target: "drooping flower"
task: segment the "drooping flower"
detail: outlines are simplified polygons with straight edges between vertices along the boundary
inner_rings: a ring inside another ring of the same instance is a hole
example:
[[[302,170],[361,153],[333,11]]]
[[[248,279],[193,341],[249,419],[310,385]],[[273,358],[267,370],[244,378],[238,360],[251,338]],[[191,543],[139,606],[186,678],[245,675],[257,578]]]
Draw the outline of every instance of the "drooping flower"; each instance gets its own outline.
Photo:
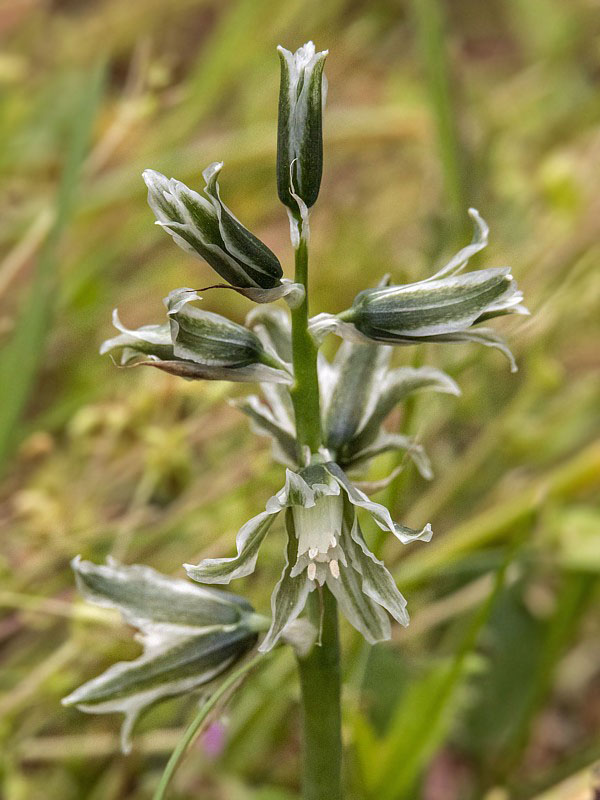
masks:
[[[200,587],[188,581],[165,576],[146,566],[125,566],[114,563],[97,565],[76,557],[72,563],[79,590],[89,602],[120,611],[127,623],[139,629],[138,639],[144,649],[143,654],[134,660],[114,664],[99,676],[85,683],[62,700],[64,706],[75,705],[79,710],[92,713],[122,712],[125,716],[121,731],[121,745],[124,752],[130,752],[132,729],[141,712],[157,701],[192,691],[216,678],[246,654],[256,643],[259,631],[264,630],[268,621],[258,615],[245,599],[231,593]]]
[[[472,341],[500,349],[509,358],[513,372],[517,369],[512,354],[502,339],[492,329],[472,327],[491,318],[508,314],[529,314],[522,304],[523,297],[508,267],[484,269],[461,275],[471,256],[486,246],[489,228],[474,208],[469,212],[475,223],[475,233],[472,243],[459,252],[451,261],[434,275],[420,282],[401,286],[387,285],[362,291],[356,297],[351,307],[337,315],[320,314],[311,321],[312,334],[320,339],[329,332],[357,341],[407,345],[422,342],[457,342]]]
[[[195,290],[185,288],[172,291],[165,300],[168,322],[161,325],[147,325],[135,330],[124,328],[115,309],[112,322],[121,334],[104,342],[100,350],[101,354],[110,353],[117,356],[121,365],[149,365],[170,373],[190,379],[227,380],[241,382],[254,381],[292,383],[291,367],[281,360],[272,348],[265,347],[253,331],[212,312],[203,311],[192,303],[201,299]]]
[[[148,202],[156,217],[157,224],[164,228],[181,248],[192,255],[203,259],[227,282],[226,286],[259,303],[269,302],[284,297],[292,307],[304,297],[303,287],[283,278],[281,265],[274,253],[241,223],[221,200],[218,177],[224,163],[216,161],[203,171],[205,182],[204,197],[177,180],[167,178],[159,172],[147,169],[142,174],[148,188]]]
[[[367,512],[381,529],[393,533],[403,544],[417,540],[429,541],[432,534],[428,524],[420,532],[395,523],[386,507],[372,501],[350,481],[342,469],[333,462],[311,464],[297,472],[287,470],[285,486],[267,502],[265,510],[242,526],[236,537],[237,555],[230,558],[206,559],[196,565],[184,564],[189,577],[202,583],[223,584],[252,573],[255,567],[260,547],[277,516],[284,510],[288,539],[286,564],[281,578],[272,595],[272,624],[259,649],[264,652],[272,648],[282,635],[287,626],[302,612],[309,593],[319,586],[327,585],[350,622],[370,643],[387,639],[390,635],[389,621],[382,609],[386,610],[401,624],[408,624],[406,603],[385,566],[369,551],[362,535],[356,514],[357,507]]]

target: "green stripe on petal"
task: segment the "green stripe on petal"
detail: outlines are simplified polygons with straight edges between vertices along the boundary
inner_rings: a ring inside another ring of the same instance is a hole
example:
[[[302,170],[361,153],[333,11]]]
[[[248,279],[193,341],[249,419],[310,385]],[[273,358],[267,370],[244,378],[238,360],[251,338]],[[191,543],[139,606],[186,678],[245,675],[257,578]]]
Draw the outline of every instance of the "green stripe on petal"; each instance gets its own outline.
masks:
[[[246,328],[219,315],[199,309],[191,303],[201,299],[195,291],[185,288],[172,291],[165,300],[171,327],[171,333],[175,356],[208,366],[231,367],[241,367],[261,362],[264,351],[258,337]]]
[[[99,565],[76,557],[72,562],[79,591],[88,601],[100,606],[114,608],[121,612],[130,624],[140,627],[144,621],[183,626],[202,627],[239,622],[244,614],[253,610],[248,602],[234,594],[199,587],[185,580],[168,577],[145,565],[124,566],[114,563]]]
[[[280,263],[274,253],[247,229],[238,220],[221,200],[218,182],[218,176],[223,166],[223,162],[215,162],[204,170],[203,175],[206,182],[205,192],[211,203],[219,221],[219,230],[227,252],[245,267],[248,274],[257,285],[265,289],[269,289],[277,286],[283,273]]]
[[[288,544],[286,552],[286,562],[280,579],[271,597],[272,621],[269,631],[259,647],[259,652],[267,652],[274,646],[285,632],[286,627],[295,621],[304,608],[311,586],[305,572],[295,577],[291,577],[292,569],[297,559],[297,543],[291,510],[287,509],[286,514],[286,528],[288,535]]]
[[[127,753],[131,750],[130,735],[137,718],[142,711],[159,700],[188,692],[214,679],[253,647],[257,638],[257,633],[243,627],[236,627],[230,630],[217,629],[186,636],[166,636],[159,642],[147,636],[144,654],[134,661],[117,663],[101,675],[81,686],[62,701],[64,705],[75,705],[81,710],[90,713],[122,712],[126,716],[121,733],[122,750]]]
[[[493,268],[425,283],[366,290],[357,295],[352,308],[352,320],[360,332],[377,340],[389,335],[419,337],[452,333],[469,327],[492,306],[503,308],[501,301],[512,304],[520,301],[521,297],[517,290],[509,268]]]
[[[362,590],[373,600],[388,611],[397,622],[404,626],[409,625],[409,616],[406,610],[407,602],[398,589],[394,580],[382,561],[378,560],[369,550],[365,542],[354,510],[350,507],[349,514],[345,512],[345,522],[342,546],[354,567],[362,575]]]
[[[169,233],[177,245],[194,257],[203,259],[223,278],[234,285],[253,286],[258,285],[249,278],[242,266],[227,252],[220,233],[218,217],[209,201],[179,181],[167,178],[159,172],[152,170],[144,170],[143,177],[148,187],[148,202],[155,214],[158,224]]]
[[[322,174],[323,156],[322,133],[322,114],[326,91],[326,82],[323,72],[327,51],[316,53],[313,42],[308,42],[294,53],[278,46],[281,68],[281,78],[279,99],[277,161],[277,186],[280,201],[294,212],[298,213],[298,203],[292,195],[296,194],[308,208],[314,204],[318,196]]]
[[[284,286],[281,281],[282,271],[280,263],[271,250],[241,224],[220,200],[217,179],[222,163],[216,162],[206,169],[204,175],[207,182],[206,191],[208,198],[202,196],[179,181],[167,178],[155,170],[144,170],[143,177],[148,187],[148,201],[157,219],[157,223],[169,233],[177,245],[187,252],[206,261],[230,285],[257,302],[269,302],[284,296],[292,306],[301,300],[301,288],[287,281]]]
[[[338,602],[340,609],[349,621],[364,637],[371,644],[391,639],[391,627],[388,617],[376,603],[362,591],[362,576],[351,566],[339,569],[339,577],[334,577],[329,571],[326,578],[326,584]]]
[[[337,379],[328,406],[325,421],[326,446],[335,452],[351,440],[358,428],[363,417],[369,413],[371,407],[377,400],[380,388],[384,380],[391,354],[391,348],[374,345],[368,345],[343,342],[336,355],[333,365]]]
[[[78,559],[73,561],[78,587],[86,599],[94,604],[119,610],[127,621],[141,631],[137,638],[143,646],[143,654],[135,660],[114,664],[107,671],[78,688],[62,701],[64,705],[75,705],[81,710],[91,713],[123,712],[125,717],[121,732],[122,749],[127,752],[131,749],[130,734],[138,715],[148,706],[164,698],[188,692],[216,677],[254,646],[259,628],[263,624],[247,601],[233,594],[209,589],[163,575],[146,566],[124,566],[113,563],[98,565]]]

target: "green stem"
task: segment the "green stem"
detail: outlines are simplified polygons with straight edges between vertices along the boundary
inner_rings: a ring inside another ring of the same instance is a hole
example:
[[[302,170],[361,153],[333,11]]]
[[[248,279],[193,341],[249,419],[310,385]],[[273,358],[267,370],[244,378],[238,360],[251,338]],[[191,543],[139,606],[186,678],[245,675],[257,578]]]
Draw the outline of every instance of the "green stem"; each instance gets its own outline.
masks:
[[[295,381],[291,393],[295,414],[298,446],[301,451],[304,446],[309,446],[311,453],[316,453],[321,445],[321,434],[318,379],[317,374],[317,348],[308,330],[308,248],[305,240],[302,236],[300,243],[295,252],[295,281],[305,286],[305,296],[301,305],[292,311],[292,346]],[[298,454],[302,464],[302,453]]]
[[[340,657],[338,631],[337,603],[326,587],[321,594],[323,606],[320,613],[321,631],[321,643],[314,646],[306,657],[297,659],[302,695],[303,737],[303,800],[342,800],[341,769],[342,746],[341,742],[340,679]],[[303,463],[303,449],[308,446],[312,455],[317,453],[322,443],[317,365],[317,348],[308,330],[309,309],[308,302],[308,249],[306,239],[301,235],[295,258],[295,280],[306,288],[304,302],[292,312],[292,347],[295,382],[291,392],[295,412],[299,460]],[[313,608],[318,597],[314,592],[309,601]]]
[[[159,784],[153,796],[153,800],[164,800],[169,784],[183,757],[191,744],[200,733],[209,715],[223,696],[231,689],[256,666],[265,660],[266,655],[260,654],[245,663],[227,677],[200,708],[196,716],[187,729],[171,755],[163,773]]]
[[[341,759],[340,664],[337,613],[336,601],[328,590],[324,588],[323,598],[321,646],[314,646],[307,657],[298,661],[302,693],[304,737],[303,800],[342,800],[341,773]]]

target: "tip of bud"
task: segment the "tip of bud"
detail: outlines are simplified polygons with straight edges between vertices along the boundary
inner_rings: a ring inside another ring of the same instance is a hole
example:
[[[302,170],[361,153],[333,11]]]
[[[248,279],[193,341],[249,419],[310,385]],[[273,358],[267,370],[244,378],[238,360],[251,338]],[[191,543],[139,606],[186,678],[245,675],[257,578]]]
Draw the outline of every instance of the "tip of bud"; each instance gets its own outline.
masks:
[[[224,161],[218,161],[212,163],[204,170],[202,174],[205,181],[207,185],[214,176],[219,174],[222,169],[224,165]]]
[[[148,188],[153,188],[157,184],[166,181],[166,177],[161,173],[152,169],[148,168],[142,171],[142,177]]]

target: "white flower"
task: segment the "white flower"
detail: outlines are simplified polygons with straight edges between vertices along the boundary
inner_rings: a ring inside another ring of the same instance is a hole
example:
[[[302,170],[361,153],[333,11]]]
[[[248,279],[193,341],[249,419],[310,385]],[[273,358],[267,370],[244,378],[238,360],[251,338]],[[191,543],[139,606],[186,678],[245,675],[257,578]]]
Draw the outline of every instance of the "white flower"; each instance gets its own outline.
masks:
[[[206,559],[195,565],[184,565],[190,578],[203,583],[225,583],[253,572],[260,547],[276,516],[284,509],[288,540],[286,563],[281,578],[272,595],[272,625],[259,649],[265,651],[270,650],[283,634],[286,628],[302,611],[309,593],[319,586],[326,585],[337,599],[341,610],[370,643],[390,638],[390,624],[383,608],[402,624],[409,624],[406,603],[385,566],[369,551],[362,535],[356,513],[357,508],[367,511],[379,527],[394,534],[403,544],[417,540],[430,541],[432,533],[429,524],[419,531],[395,523],[385,507],[372,501],[350,481],[339,465],[329,462],[312,464],[296,473],[287,469],[285,486],[267,502],[265,511],[252,519],[241,528],[237,536],[237,555],[230,558]]]

